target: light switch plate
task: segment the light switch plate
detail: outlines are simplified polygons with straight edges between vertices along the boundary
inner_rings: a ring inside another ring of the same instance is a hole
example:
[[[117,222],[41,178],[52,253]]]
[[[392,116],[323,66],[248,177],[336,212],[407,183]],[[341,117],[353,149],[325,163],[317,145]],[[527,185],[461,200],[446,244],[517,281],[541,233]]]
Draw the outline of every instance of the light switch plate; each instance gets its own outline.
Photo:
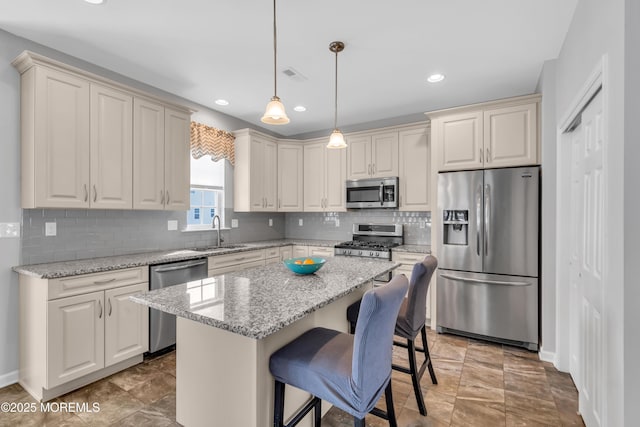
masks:
[[[57,226],[56,222],[45,222],[45,236],[56,236],[57,234]]]
[[[239,226],[238,224],[238,220],[236,219],[232,219],[231,222],[231,227],[234,228],[238,228]]]
[[[0,238],[15,238],[20,237],[20,223],[0,223]]]
[[[178,221],[176,220],[168,220],[168,231],[174,231],[178,229]]]
[[[303,220],[301,217],[298,221],[298,225],[301,226],[303,226]]]
[[[339,227],[340,226],[340,222],[339,218],[336,218],[335,221],[335,227]]]
[[[269,227],[272,227],[273,225],[273,220],[270,218],[269,217],[268,223]]]

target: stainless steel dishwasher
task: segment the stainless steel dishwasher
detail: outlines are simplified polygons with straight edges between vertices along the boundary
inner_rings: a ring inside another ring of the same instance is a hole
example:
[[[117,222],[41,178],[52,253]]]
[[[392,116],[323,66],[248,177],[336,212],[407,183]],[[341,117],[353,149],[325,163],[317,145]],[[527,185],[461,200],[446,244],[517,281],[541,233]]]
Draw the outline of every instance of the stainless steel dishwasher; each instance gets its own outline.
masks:
[[[150,267],[150,290],[154,290],[176,285],[191,281],[199,280],[207,277],[208,271],[208,265],[207,258],[156,265]],[[154,353],[176,344],[176,323],[175,316],[155,309],[149,309],[149,353]]]

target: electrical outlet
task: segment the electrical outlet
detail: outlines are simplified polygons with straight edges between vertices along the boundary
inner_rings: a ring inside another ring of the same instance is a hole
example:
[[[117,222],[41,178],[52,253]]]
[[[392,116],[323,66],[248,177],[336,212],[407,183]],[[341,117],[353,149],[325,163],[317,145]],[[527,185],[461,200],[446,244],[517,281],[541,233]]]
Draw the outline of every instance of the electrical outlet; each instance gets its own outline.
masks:
[[[20,223],[0,223],[0,238],[15,238],[20,237]]]
[[[298,225],[301,226],[303,226],[303,220],[301,217],[298,221]]]
[[[176,220],[168,220],[168,231],[174,231],[178,229],[178,221]]]
[[[426,224],[426,222],[424,221],[420,221],[420,228],[423,229],[425,228]]]
[[[336,218],[335,221],[335,227],[339,227],[340,226],[340,222],[339,218]]]
[[[231,228],[237,228],[239,227],[238,220],[236,219],[232,219],[231,222]]]
[[[57,234],[57,226],[56,222],[45,222],[45,236],[56,236]]]
[[[269,217],[268,223],[269,227],[272,227],[273,225],[273,220],[270,218]]]

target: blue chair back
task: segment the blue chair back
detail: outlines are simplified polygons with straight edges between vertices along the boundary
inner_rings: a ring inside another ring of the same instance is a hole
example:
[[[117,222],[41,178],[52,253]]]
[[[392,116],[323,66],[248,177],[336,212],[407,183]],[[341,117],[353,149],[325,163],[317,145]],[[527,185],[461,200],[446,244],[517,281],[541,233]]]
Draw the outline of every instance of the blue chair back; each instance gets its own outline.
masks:
[[[437,259],[429,254],[422,262],[414,264],[412,272],[408,295],[407,297],[406,320],[411,329],[416,333],[420,330],[425,323],[426,319],[426,298],[431,278],[437,267]]]
[[[391,374],[393,338],[396,320],[403,299],[408,288],[408,280],[404,274],[397,275],[386,285],[378,287],[366,292],[362,299],[354,339],[352,365],[352,375],[354,398],[367,406],[371,402],[362,402],[362,399],[370,400],[378,398],[386,386]]]

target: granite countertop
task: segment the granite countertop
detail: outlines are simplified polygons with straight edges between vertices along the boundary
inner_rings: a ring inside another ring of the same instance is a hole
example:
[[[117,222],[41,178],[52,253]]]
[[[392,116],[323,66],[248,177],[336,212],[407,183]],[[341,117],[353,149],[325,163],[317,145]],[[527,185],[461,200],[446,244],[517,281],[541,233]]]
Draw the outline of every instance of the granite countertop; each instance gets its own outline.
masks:
[[[242,243],[223,245],[219,248],[207,250],[181,249],[114,256],[39,264],[26,265],[13,267],[14,271],[20,274],[46,279],[50,279],[136,267],[195,259],[218,255],[292,245],[319,246],[332,247],[341,241],[329,240],[297,239],[281,239],[276,240]]]
[[[400,265],[391,261],[346,257],[328,257],[325,265],[313,275],[296,275],[280,263],[254,268],[138,294],[129,298],[135,302],[188,319],[255,339],[265,338],[301,318],[370,282],[374,277],[387,273]]]
[[[400,252],[412,252],[426,254],[431,254],[431,245],[402,245],[393,248],[393,251]]]

